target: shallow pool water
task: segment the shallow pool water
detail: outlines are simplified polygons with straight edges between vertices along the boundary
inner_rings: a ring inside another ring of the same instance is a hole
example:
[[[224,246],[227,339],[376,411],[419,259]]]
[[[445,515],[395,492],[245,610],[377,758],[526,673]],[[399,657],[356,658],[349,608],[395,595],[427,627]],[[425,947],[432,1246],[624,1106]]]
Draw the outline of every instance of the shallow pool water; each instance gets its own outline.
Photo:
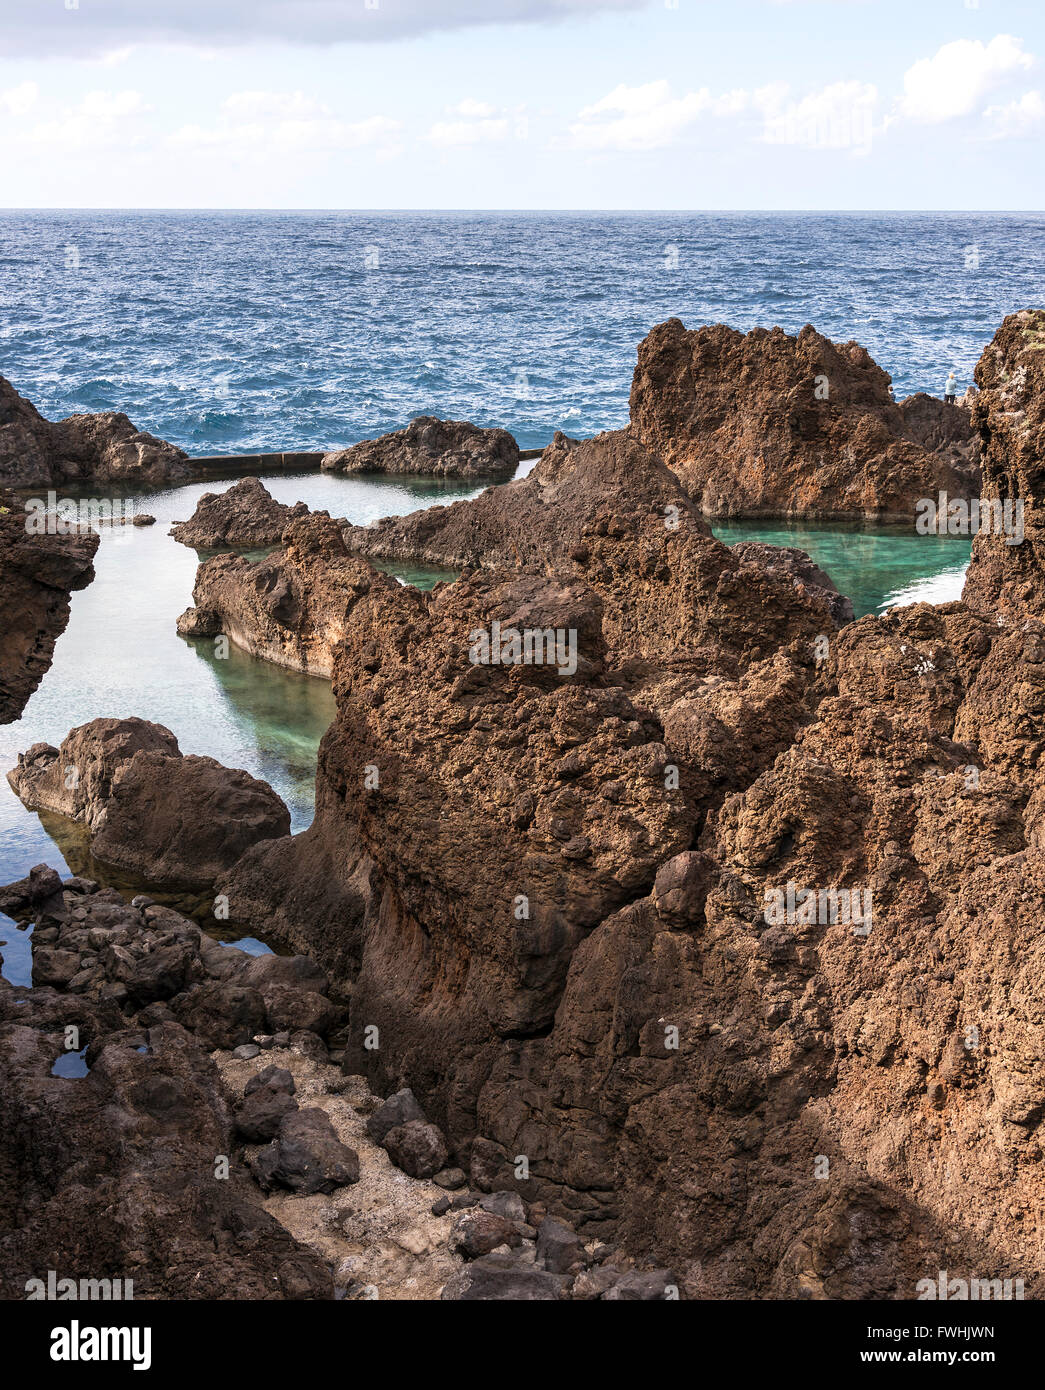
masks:
[[[205,754],[268,781],[288,805],[296,832],[311,822],[316,749],[335,712],[328,682],[265,663],[231,646],[227,659],[216,659],[213,642],[181,638],[174,623],[190,602],[199,556],[166,535],[172,521],[188,519],[204,491],[225,491],[232,479],[194,484],[141,496],[135,508],[157,517],[156,526],[102,528],[93,584],[72,596],[70,624],[58,642],[53,665],[17,722],[0,727],[0,771],[6,773],[30,745],[41,740],[57,745],[71,728],[100,716],[138,716],[171,728],[185,754]],[[474,494],[477,488],[416,481],[347,478],[332,474],[282,475],[264,477],[268,490],[281,502],[303,500],[313,508],[359,523]],[[0,781],[0,884],[25,876],[33,865],[45,861],[64,872],[68,864],[36,815],[25,811],[3,777]],[[398,567],[399,578],[427,587],[452,573]]]
[[[920,535],[912,528],[869,528],[839,523],[718,521],[712,523],[713,533],[726,544],[754,541],[803,549],[832,578],[838,589],[852,599],[855,617],[881,612],[892,606],[923,601],[938,603],[959,599],[971,551],[971,540],[967,537]]]

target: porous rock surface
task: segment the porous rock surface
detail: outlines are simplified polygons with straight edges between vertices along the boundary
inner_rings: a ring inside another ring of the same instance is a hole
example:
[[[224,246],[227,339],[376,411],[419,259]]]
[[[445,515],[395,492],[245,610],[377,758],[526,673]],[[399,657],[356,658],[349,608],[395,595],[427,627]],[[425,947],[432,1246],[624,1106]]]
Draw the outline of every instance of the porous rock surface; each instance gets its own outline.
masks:
[[[309,512],[306,503],[298,502],[290,506],[277,502],[258,478],[248,476],[240,480],[222,493],[205,493],[200,497],[193,515],[187,522],[177,523],[171,528],[170,535],[181,543],[198,549],[210,549],[228,545],[256,548],[278,544],[290,521]]]
[[[371,583],[352,608],[333,666],[338,715],[320,750],[316,822],[302,835],[251,849],[223,881],[235,911],[312,953],[353,993],[344,1064],[385,1092],[408,1086],[476,1187],[517,1194],[593,1239],[607,1238],[677,1274],[684,1298],[913,1298],[923,1278],[1020,1279],[1029,1298],[1045,1293],[1037,1214],[1042,1186],[1045,1038],[1036,1001],[1042,971],[1045,623],[1030,550],[988,551],[1003,602],[913,606],[838,627],[838,604],[800,557],[723,554],[682,500],[677,529],[664,526],[663,507],[636,511],[632,489],[619,516],[609,500],[573,525],[549,507],[549,520],[506,570],[484,508],[471,509],[479,536],[465,560],[483,566],[427,596]],[[976,376],[988,478],[1011,478],[1041,506],[1037,318],[1004,324]],[[505,628],[569,627],[578,637],[576,669],[470,662],[469,641],[497,621]],[[789,887],[835,896],[789,918],[770,907]],[[488,1287],[514,1279],[510,1242],[486,1253]],[[858,894],[874,910],[851,920],[836,891]],[[548,450],[559,463],[575,448],[627,451],[619,440]],[[474,1251],[488,1240],[482,1221],[459,1236]]]
[[[212,758],[182,755],[173,734],[161,725],[133,719],[97,719],[70,731],[59,748],[40,742],[19,756],[17,766],[7,774],[11,787],[29,809],[55,813],[81,823],[89,833],[91,854],[104,863],[123,870],[159,888],[206,891],[254,842],[287,834],[291,820],[286,806],[269,785],[243,771],[227,769]]]
[[[158,486],[187,479],[192,475],[191,463],[185,451],[136,428],[123,413],[76,414],[57,422],[48,422],[27,399],[21,396],[7,379],[0,376],[0,485],[19,488],[51,487],[66,483],[84,483]]]
[[[423,475],[451,479],[510,479],[519,464],[520,452],[516,440],[504,429],[478,427],[468,422],[442,420],[431,416],[416,417],[406,428],[324,455],[321,465],[323,469],[347,474],[367,473]]]
[[[0,724],[16,720],[52,664],[55,644],[69,621],[71,593],[86,587],[94,579],[93,559],[100,541],[95,531],[31,535],[26,529],[26,514],[13,508],[0,513],[0,610],[4,615],[0,628]]]
[[[688,331],[677,318],[655,327],[639,346],[630,399],[632,432],[672,468],[700,511],[706,516],[783,516],[913,522],[917,502],[945,490],[951,498],[972,496],[978,486],[974,430],[966,409],[921,395],[896,404],[889,393],[889,378],[858,342],[834,343],[808,325],[794,338],[779,328],[757,328],[745,334],[721,324]]]

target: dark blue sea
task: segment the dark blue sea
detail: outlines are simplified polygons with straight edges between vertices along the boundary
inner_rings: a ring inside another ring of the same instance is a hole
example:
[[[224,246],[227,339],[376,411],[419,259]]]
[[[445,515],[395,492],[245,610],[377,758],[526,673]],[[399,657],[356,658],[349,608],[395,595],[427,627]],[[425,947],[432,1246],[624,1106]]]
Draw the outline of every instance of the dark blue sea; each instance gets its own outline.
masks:
[[[721,321],[744,330],[777,324],[794,333],[809,321],[833,339],[857,338],[893,377],[897,398],[921,388],[938,394],[951,365],[964,383],[1002,317],[1015,308],[1042,303],[1043,214],[478,214],[0,212],[0,370],[49,417],[114,408],[194,454],[337,446],[393,429],[422,412],[508,427],[526,448],[544,445],[557,427],[581,436],[624,424],[636,345],[652,325],[676,315],[690,327]]]

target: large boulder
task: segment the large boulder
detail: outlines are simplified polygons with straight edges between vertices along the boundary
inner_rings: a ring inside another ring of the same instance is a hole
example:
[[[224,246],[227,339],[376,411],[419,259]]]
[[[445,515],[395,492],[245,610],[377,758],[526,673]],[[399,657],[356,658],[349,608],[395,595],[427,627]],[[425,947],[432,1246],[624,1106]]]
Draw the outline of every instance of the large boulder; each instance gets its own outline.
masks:
[[[520,459],[518,444],[506,430],[498,428],[480,428],[468,422],[442,420],[429,416],[414,418],[405,429],[326,454],[321,465],[324,470],[346,473],[412,474],[444,478],[506,480],[514,474]]]
[[[24,511],[5,510],[0,495],[0,603],[4,616],[0,631],[0,724],[14,722],[50,667],[56,642],[68,623],[71,592],[85,588],[94,578],[93,560],[100,537],[91,530],[66,534],[29,534]],[[0,377],[0,401],[4,382]]]
[[[190,520],[173,526],[169,534],[181,543],[199,549],[219,548],[228,545],[250,548],[277,545],[291,520],[308,513],[306,503],[298,502],[290,506],[277,502],[257,477],[245,477],[222,493],[203,493]]]
[[[281,1120],[277,1137],[250,1160],[250,1165],[256,1179],[265,1190],[284,1188],[302,1195],[332,1192],[337,1188],[359,1181],[360,1169],[358,1154],[338,1140],[332,1124],[323,1109],[313,1108],[288,1110]]]
[[[671,467],[704,516],[870,519],[914,524],[918,500],[946,491],[951,498],[968,498],[979,488],[969,412],[949,406],[951,427],[941,430],[920,402],[893,403],[889,377],[857,342],[833,343],[808,325],[794,338],[779,328],[753,330],[746,335],[721,324],[688,331],[677,318],[655,327],[639,346],[630,399],[632,432]]]
[[[74,415],[55,423],[47,421],[6,379],[0,376],[0,485],[23,488],[56,486],[67,483],[84,483],[157,486],[190,478],[193,469],[185,451],[135,428],[126,415],[114,412]]]
[[[139,719],[98,719],[72,730],[59,748],[39,743],[22,754],[7,780],[28,809],[57,813],[82,823],[89,833],[91,852],[97,859],[160,888],[208,893],[216,879],[257,841],[287,834],[291,820],[286,806],[268,784],[243,771],[227,769],[211,757],[183,756],[171,731]]]

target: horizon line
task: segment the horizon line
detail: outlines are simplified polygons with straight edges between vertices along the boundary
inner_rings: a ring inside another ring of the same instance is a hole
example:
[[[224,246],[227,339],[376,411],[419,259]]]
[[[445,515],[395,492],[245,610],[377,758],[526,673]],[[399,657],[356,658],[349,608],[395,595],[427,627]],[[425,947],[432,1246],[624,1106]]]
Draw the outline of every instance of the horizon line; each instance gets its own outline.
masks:
[[[448,215],[583,215],[652,216],[659,215],[714,216],[728,215],[805,216],[829,215],[840,216],[937,216],[946,215],[977,216],[1029,216],[1045,214],[1045,209],[993,208],[794,208],[576,208],[383,207],[235,206],[204,205],[192,206],[141,205],[137,206],[0,205],[0,213],[255,213],[289,213],[367,215],[383,214]]]

